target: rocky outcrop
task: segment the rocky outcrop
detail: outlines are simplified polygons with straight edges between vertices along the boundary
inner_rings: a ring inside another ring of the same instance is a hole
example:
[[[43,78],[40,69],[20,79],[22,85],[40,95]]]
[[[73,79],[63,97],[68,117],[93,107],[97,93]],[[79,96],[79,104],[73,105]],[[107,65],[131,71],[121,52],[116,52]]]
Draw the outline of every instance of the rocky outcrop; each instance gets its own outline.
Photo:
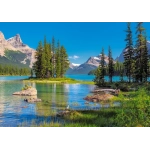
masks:
[[[31,87],[31,88],[26,89],[28,90],[24,90],[17,92],[13,93],[13,95],[17,95],[26,96],[36,96],[37,94],[37,90],[35,88]]]

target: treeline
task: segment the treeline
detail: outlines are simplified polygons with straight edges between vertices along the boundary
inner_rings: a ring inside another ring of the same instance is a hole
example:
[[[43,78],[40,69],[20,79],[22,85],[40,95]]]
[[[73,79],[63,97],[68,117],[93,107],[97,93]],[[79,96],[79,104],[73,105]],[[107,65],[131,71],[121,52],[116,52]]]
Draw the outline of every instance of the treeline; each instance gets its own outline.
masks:
[[[123,63],[117,61],[117,62],[114,63],[114,71],[113,76],[120,76],[120,72],[124,71],[123,72],[125,75],[125,68]],[[109,67],[110,66],[106,65],[106,71],[105,75],[108,76],[109,74]],[[94,75],[97,69],[91,71],[87,74],[90,75]]]
[[[0,75],[21,75],[19,76],[24,75],[30,75],[31,73],[30,69],[28,68],[19,68],[15,66],[7,65],[2,66],[4,65],[0,65]]]
[[[69,66],[69,62],[68,57],[66,50],[64,46],[60,46],[59,40],[57,43],[57,46],[55,46],[55,40],[53,36],[52,41],[52,43],[47,42],[46,37],[44,38],[44,42],[42,45],[42,41],[40,41],[37,48],[36,59],[37,61],[34,63],[33,68],[34,71],[37,78],[62,78],[66,72]]]
[[[112,82],[112,77],[115,75],[120,75],[120,81],[123,81],[123,77],[124,75],[128,77],[128,82],[147,82],[147,78],[149,77],[150,73],[150,67],[148,51],[147,46],[147,40],[146,31],[144,27],[142,22],[138,22],[140,23],[137,23],[136,32],[136,41],[134,45],[133,43],[131,25],[131,23],[127,23],[127,29],[125,30],[126,34],[125,43],[126,41],[126,47],[124,53],[124,63],[122,63],[116,62],[115,65],[112,56],[112,52],[109,46],[108,53],[109,60],[108,65],[105,65],[104,60],[104,49],[102,48],[100,65],[96,71],[94,71],[95,77],[94,81],[95,81],[96,84],[102,86],[105,84],[104,77],[106,75],[110,76],[109,77],[110,82]]]

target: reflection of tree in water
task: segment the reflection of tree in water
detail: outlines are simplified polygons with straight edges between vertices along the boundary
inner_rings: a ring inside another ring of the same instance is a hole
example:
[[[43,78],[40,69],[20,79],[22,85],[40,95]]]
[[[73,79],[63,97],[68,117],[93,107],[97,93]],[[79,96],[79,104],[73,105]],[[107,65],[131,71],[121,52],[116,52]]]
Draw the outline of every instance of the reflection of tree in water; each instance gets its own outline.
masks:
[[[58,110],[66,108],[67,104],[67,96],[63,93],[65,93],[64,90],[64,85],[62,84],[38,84],[36,85],[38,92],[38,98],[41,98],[42,100],[42,102],[36,104],[36,110],[38,115],[47,116],[55,115]]]

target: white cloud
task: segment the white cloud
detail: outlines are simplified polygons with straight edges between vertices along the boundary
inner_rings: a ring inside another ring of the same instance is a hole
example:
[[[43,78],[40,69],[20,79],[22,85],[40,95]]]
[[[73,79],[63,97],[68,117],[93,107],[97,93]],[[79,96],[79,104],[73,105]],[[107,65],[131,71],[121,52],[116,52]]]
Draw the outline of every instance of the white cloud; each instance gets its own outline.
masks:
[[[81,58],[79,56],[75,55],[73,56],[69,56],[70,59],[76,59]]]

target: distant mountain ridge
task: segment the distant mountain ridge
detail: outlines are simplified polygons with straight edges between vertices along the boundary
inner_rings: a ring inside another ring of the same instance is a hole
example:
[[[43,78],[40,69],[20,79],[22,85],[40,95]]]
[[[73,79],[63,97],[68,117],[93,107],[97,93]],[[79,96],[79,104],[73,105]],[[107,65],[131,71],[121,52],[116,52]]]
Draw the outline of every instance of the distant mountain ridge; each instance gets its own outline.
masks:
[[[99,65],[101,60],[101,54],[99,55],[94,57],[90,57],[86,62],[78,66],[76,66],[72,67],[72,64],[70,65],[68,70],[66,74],[88,74],[91,70],[95,70]],[[109,57],[105,55],[104,58],[105,56],[105,64],[108,64],[109,58]]]
[[[36,50],[35,50],[31,48],[27,45],[23,43],[19,34],[17,34],[13,37],[6,40],[3,33],[0,30],[0,63],[3,64],[17,64],[23,66],[30,67],[30,68],[32,67],[34,62],[36,61],[35,58]]]
[[[116,58],[116,61],[123,62],[124,62],[124,56],[123,55],[126,50],[127,49],[123,49],[122,53]],[[148,54],[150,55],[150,41],[147,41]]]

